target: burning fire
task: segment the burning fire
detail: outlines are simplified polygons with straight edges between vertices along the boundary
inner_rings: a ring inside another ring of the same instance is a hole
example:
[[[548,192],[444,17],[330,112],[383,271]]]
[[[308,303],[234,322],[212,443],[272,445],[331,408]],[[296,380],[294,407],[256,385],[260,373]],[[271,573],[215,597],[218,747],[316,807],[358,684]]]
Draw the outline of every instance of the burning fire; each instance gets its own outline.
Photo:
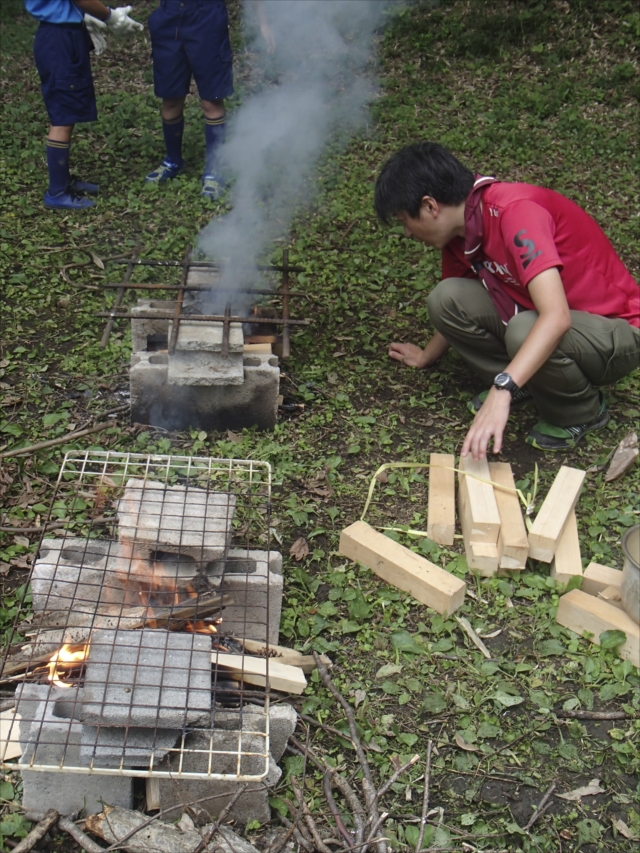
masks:
[[[50,659],[47,666],[49,671],[48,680],[58,687],[71,687],[72,685],[62,680],[68,676],[68,671],[76,667],[80,663],[84,662],[88,656],[90,648],[90,644],[79,645],[77,644],[64,644]]]

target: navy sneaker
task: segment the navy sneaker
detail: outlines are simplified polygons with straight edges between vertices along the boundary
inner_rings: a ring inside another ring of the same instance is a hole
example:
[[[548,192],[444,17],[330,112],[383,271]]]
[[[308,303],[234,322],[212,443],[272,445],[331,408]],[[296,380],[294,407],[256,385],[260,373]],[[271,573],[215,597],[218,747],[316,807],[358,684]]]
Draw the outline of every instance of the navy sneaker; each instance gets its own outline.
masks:
[[[607,410],[604,395],[600,392],[601,403],[599,412],[596,418],[590,422],[573,426],[563,427],[556,426],[545,421],[538,422],[529,433],[526,440],[528,444],[539,450],[548,451],[571,449],[589,432],[603,428],[610,421],[610,416]]]
[[[218,174],[212,173],[204,175],[202,179],[202,196],[210,200],[215,201],[219,199],[223,193],[226,186],[225,182]]]
[[[511,406],[512,409],[522,407],[532,402],[533,400],[532,396],[526,388],[520,388],[512,395]],[[468,410],[474,415],[476,415],[489,394],[487,390],[474,397],[467,405]]]
[[[185,165],[184,160],[182,160],[177,164],[167,159],[165,159],[157,168],[146,176],[145,181],[147,183],[163,183],[176,177],[183,170]]]
[[[96,206],[96,202],[83,196],[74,191],[70,184],[66,190],[59,194],[53,195],[47,190],[44,197],[44,204],[46,208],[56,210],[60,209],[65,210],[79,210],[88,209]]]
[[[71,176],[70,185],[69,183],[70,190],[76,194],[99,195],[99,185],[92,183],[83,181],[76,176]]]

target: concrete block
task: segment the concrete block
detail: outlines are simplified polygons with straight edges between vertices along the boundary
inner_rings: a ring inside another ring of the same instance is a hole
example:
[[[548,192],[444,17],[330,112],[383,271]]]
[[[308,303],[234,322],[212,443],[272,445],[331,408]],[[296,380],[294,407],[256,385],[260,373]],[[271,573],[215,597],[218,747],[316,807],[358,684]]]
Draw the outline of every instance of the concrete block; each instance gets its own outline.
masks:
[[[297,719],[297,712],[288,702],[269,705],[268,717],[270,754],[276,762],[282,758],[289,738],[295,730]],[[252,705],[246,705],[239,711],[232,711],[216,709],[213,715],[213,725],[216,730],[232,730],[241,729],[245,731],[266,732],[267,716],[263,707]]]
[[[203,489],[169,486],[158,482],[130,479],[127,483],[124,495],[118,502],[119,537],[121,541],[134,541],[139,545],[155,550],[177,551],[188,554],[200,561],[212,561],[223,555],[227,547],[236,500],[234,495],[222,492],[208,492]]]
[[[169,320],[163,319],[131,319],[132,349],[133,354],[147,350],[149,338],[160,337],[167,337]],[[173,300],[139,299],[137,305],[130,308],[130,313],[134,315],[141,314],[160,314],[173,313],[177,303]]]
[[[187,725],[207,725],[211,711],[211,641],[210,636],[145,629],[137,631],[98,630],[93,635],[86,670],[80,719],[86,724],[107,726],[182,729]]]
[[[223,612],[223,632],[250,639],[278,644],[283,594],[283,576],[270,571],[267,561],[267,552],[230,549],[229,558],[251,555],[255,562],[255,571],[247,573],[236,573],[226,568],[223,575],[216,577],[213,572],[209,575],[212,585],[218,584],[222,593],[231,597],[233,603],[226,606]],[[274,565],[282,564],[275,558]],[[232,565],[232,559],[226,566]]]
[[[206,287],[213,287],[220,282],[220,270],[209,267],[198,267],[196,263],[190,267],[187,278],[187,284],[191,286]]]
[[[79,750],[82,730],[80,723],[55,715],[55,703],[46,701],[41,703],[21,744],[24,751],[18,765],[23,781],[22,807],[27,810],[42,812],[54,807],[60,814],[67,815],[83,807],[88,815],[102,812],[103,802],[131,809],[133,803],[133,792],[132,779],[125,777],[109,777],[96,774],[79,774],[29,770],[29,765],[35,764],[74,767],[80,766]]]
[[[80,762],[83,766],[106,767],[143,767],[154,766],[166,756],[169,750],[175,747],[181,735],[180,731],[160,728],[122,728],[99,726],[99,727],[84,725],[81,731]]]
[[[136,352],[132,355],[130,367],[131,422],[153,425],[172,430],[181,430],[191,428],[206,430],[237,430],[253,426],[261,430],[274,429],[277,418],[280,370],[277,357],[266,354],[256,354],[244,357],[244,380],[242,385],[218,386],[191,386],[169,385],[167,378],[169,358],[167,353]]]
[[[268,786],[276,784],[280,777],[281,772],[271,757],[265,753],[265,740],[259,736],[249,733],[242,735],[217,729],[204,732],[191,732],[184,741],[186,747],[200,752],[185,753],[182,760],[182,772],[207,772],[235,774],[239,772],[249,775],[265,774],[263,780],[249,783],[249,788],[236,802],[230,812],[230,817],[244,824],[251,819],[264,823],[270,820],[269,793]],[[175,805],[175,811],[168,812],[167,819],[174,819],[182,813],[184,805],[204,797],[213,798],[201,804],[205,818],[218,816],[238,790],[244,783],[212,779],[182,779],[177,775],[172,779],[159,779],[160,809],[169,809]],[[167,756],[159,769],[177,771],[178,753]],[[248,755],[240,759],[233,749],[239,745],[243,751],[255,751],[256,755]],[[209,754],[210,746],[223,751],[210,759]]]
[[[177,351],[172,355],[168,355],[168,365],[167,380],[170,386],[195,386],[199,387],[220,386],[231,386],[242,385],[244,381],[243,358],[242,352],[230,353],[227,358],[223,358],[219,352],[181,352]]]
[[[178,339],[176,343],[176,352],[192,353],[197,352],[205,352],[220,353],[222,349],[223,337],[223,323],[211,322],[192,322],[181,320],[178,331]],[[229,334],[229,353],[242,353],[244,349],[244,335],[241,323],[231,323]],[[172,331],[173,323],[169,320],[168,333],[170,338]]]
[[[30,735],[31,725],[41,720],[45,711],[51,717],[68,719],[77,717],[82,697],[82,689],[58,687],[52,684],[42,684],[23,682],[18,685],[15,692],[15,711],[20,717],[20,742],[28,742]]]

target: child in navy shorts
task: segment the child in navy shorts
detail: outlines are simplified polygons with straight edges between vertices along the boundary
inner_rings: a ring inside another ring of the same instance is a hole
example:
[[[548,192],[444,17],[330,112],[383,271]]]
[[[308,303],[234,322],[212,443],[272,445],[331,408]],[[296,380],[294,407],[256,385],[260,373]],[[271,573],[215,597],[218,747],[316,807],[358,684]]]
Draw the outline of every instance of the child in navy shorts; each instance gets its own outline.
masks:
[[[166,153],[164,161],[145,178],[148,183],[162,183],[177,176],[183,169],[182,144],[184,128],[184,104],[193,77],[197,85],[204,115],[206,148],[205,167],[202,183],[202,193],[206,198],[217,199],[225,185],[218,171],[217,152],[225,137],[225,114],[224,99],[233,94],[232,52],[230,43],[227,10],[224,0],[160,0],[158,8],[153,12],[148,21],[152,47],[155,95],[162,98],[162,122]],[[264,18],[262,10],[258,4],[258,14],[261,31],[267,42],[269,50],[273,50],[273,38]]]
[[[85,195],[97,195],[98,185],[82,181],[70,175],[69,164],[70,141],[75,123],[96,121],[97,117],[96,99],[90,64],[90,52],[93,48],[92,38],[85,24],[85,14],[96,25],[117,33],[131,32],[143,27],[127,16],[132,7],[123,7],[111,10],[98,0],[24,0],[26,10],[40,21],[34,43],[34,56],[41,83],[41,90],[50,121],[50,127],[46,145],[49,185],[44,198],[45,207],[52,209],[87,209],[96,204]]]

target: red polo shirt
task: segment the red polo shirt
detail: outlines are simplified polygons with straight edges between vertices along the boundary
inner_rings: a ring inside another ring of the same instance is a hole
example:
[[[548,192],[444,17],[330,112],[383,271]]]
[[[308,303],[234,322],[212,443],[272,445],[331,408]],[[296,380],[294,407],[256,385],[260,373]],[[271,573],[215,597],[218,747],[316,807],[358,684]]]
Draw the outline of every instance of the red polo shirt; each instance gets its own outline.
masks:
[[[622,262],[602,230],[590,216],[575,203],[555,191],[523,183],[498,182],[487,186],[483,196],[483,248],[487,266],[517,303],[526,309],[536,309],[526,287],[535,276],[549,268],[557,267],[561,275],[569,308],[612,318],[622,318],[640,328],[640,288]],[[462,238],[455,238],[442,250],[442,277],[476,277],[464,256],[464,246]]]

